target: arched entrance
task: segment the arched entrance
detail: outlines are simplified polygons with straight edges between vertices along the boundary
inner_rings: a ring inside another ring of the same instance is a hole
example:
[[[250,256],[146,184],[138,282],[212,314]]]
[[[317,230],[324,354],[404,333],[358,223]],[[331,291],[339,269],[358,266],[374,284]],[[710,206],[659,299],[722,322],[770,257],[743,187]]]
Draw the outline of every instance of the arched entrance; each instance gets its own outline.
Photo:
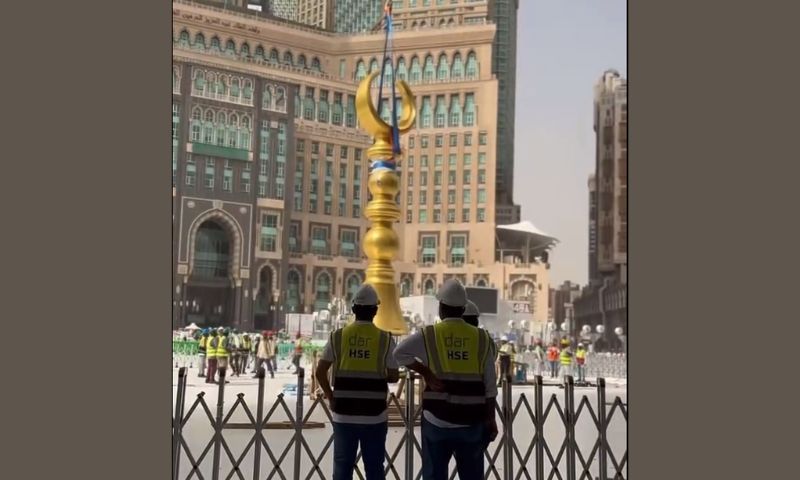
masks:
[[[275,330],[275,310],[276,306],[272,296],[274,278],[272,270],[269,266],[265,266],[260,270],[257,294],[255,298],[254,307],[254,325],[256,330]]]
[[[233,281],[231,271],[234,254],[234,244],[231,234],[218,219],[209,219],[200,224],[196,232],[191,273],[187,283],[187,295],[188,307],[185,321],[188,324],[193,322],[199,325],[225,325],[233,322],[234,308]]]
[[[287,279],[287,284],[286,305],[288,313],[300,313],[301,311],[300,305],[301,295],[301,277],[297,270],[292,269],[288,272]]]
[[[358,275],[353,274],[348,277],[346,284],[345,300],[347,306],[350,306],[354,298],[360,287],[362,282]]]

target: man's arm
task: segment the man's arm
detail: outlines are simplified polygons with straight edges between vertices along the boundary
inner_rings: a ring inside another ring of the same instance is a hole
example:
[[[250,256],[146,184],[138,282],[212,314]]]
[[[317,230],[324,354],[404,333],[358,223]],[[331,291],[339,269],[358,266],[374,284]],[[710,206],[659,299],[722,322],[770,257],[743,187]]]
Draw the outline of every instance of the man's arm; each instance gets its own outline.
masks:
[[[490,442],[494,441],[498,434],[498,428],[496,422],[495,407],[497,392],[497,385],[496,372],[494,366],[495,360],[492,355],[487,355],[484,366],[484,382],[486,395],[485,414],[485,423],[487,430],[488,437]]]
[[[424,342],[424,338],[421,332],[413,334],[398,344],[395,350],[394,355],[396,362],[399,366],[403,366],[418,373],[425,379],[426,383],[433,391],[443,391],[444,387],[441,381],[435,375],[431,369],[424,362],[428,361]]]
[[[320,387],[323,391],[326,399],[330,401],[333,397],[333,393],[328,377],[328,372],[332,364],[332,362],[324,360],[319,360],[318,363],[317,368],[315,372],[315,376],[318,382]]]

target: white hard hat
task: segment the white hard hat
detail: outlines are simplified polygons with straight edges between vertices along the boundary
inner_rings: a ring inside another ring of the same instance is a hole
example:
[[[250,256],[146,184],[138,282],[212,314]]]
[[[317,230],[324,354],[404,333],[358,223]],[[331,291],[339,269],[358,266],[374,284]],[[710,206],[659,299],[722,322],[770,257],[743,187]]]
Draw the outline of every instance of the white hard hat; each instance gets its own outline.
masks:
[[[468,300],[466,306],[464,314],[464,316],[479,316],[480,314],[478,307],[476,306],[474,302]]]
[[[581,347],[585,346],[583,344],[583,343],[577,343],[579,344],[576,346]]]
[[[436,297],[439,302],[452,307],[465,307],[467,304],[467,300],[466,291],[463,285],[456,279],[447,279],[439,290]]]
[[[380,304],[380,300],[379,299],[376,291],[371,285],[367,284],[363,284],[356,293],[353,299],[352,303],[353,305],[370,306],[376,306]]]
[[[514,345],[515,345],[515,342],[512,340],[508,342],[509,344]]]
[[[504,336],[501,336],[501,341],[508,341],[508,337],[506,335],[502,335]]]

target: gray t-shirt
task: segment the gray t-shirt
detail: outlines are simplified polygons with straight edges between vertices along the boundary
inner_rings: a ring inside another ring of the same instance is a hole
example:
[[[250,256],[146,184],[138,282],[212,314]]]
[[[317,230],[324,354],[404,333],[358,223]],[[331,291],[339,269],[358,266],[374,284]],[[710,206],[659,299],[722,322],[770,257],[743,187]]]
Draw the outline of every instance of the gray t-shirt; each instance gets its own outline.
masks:
[[[369,424],[378,424],[388,421],[388,416],[386,410],[379,415],[372,416],[342,415],[331,411],[333,421],[337,423],[344,423],[368,425]],[[388,353],[386,361],[386,369],[397,369],[399,368],[394,355],[396,344],[396,340],[392,337],[389,342]],[[320,359],[333,363],[336,361],[330,339],[325,346]],[[356,323],[370,323],[372,322],[360,321],[356,320]]]
[[[428,367],[427,349],[426,349],[422,332],[420,331],[409,336],[398,345],[395,351],[395,358],[398,364],[402,366],[406,366],[412,364],[415,360]],[[496,376],[494,360],[491,355],[487,355],[484,366],[484,374],[483,378],[486,392],[486,398],[495,398],[497,394]],[[433,414],[424,409],[423,414],[429,422],[441,428],[454,428],[467,427],[464,425],[454,424],[437,418]],[[455,318],[443,319],[444,322],[453,321],[462,321],[461,319]]]

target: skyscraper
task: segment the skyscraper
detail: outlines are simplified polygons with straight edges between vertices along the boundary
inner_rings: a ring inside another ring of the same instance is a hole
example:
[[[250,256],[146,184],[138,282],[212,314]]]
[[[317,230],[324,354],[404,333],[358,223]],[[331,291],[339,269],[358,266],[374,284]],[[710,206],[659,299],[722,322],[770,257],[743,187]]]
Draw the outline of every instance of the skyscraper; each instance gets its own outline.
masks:
[[[497,224],[515,223],[520,220],[520,207],[514,204],[513,195],[515,103],[516,80],[517,36],[517,19],[519,0],[489,0],[489,19],[496,24],[496,35],[493,43],[492,70],[498,79],[497,140],[497,179],[496,183],[497,193]]]
[[[596,142],[596,156],[595,171],[588,182],[590,207],[589,230],[589,284],[575,303],[575,311],[579,325],[604,326],[606,330],[603,340],[608,349],[619,343],[612,330],[617,327],[627,328],[627,146],[627,82],[616,70],[606,70],[594,87],[594,127]]]
[[[352,33],[365,32],[371,30],[381,18],[383,14],[383,0],[326,0],[333,5],[333,31],[340,33]]]

